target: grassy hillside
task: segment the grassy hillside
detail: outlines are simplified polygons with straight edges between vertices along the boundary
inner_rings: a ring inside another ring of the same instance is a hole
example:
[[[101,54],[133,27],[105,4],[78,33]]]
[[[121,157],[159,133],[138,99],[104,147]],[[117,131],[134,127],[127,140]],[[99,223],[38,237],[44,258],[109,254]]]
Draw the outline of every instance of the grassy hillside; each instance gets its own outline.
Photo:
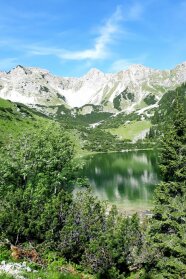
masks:
[[[20,137],[24,132],[37,130],[40,126],[40,128],[44,127],[53,121],[60,123],[63,128],[67,131],[69,137],[74,144],[75,148],[76,154],[82,154],[94,151],[120,151],[124,149],[139,148],[144,148],[137,145],[132,146],[130,141],[140,134],[142,132],[150,127],[150,121],[140,121],[134,120],[131,115],[131,122],[127,124],[120,122],[119,126],[119,120],[126,121],[125,117],[122,115],[112,119],[117,122],[116,128],[109,125],[109,119],[105,124],[93,129],[88,125],[89,119],[85,122],[82,118],[87,116],[77,117],[73,117],[69,114],[60,118],[55,118],[53,119],[45,116],[45,115],[27,107],[21,104],[13,103],[6,100],[0,99],[0,144],[7,143],[13,139]],[[92,120],[95,120],[94,116]],[[129,141],[128,145],[126,141]]]
[[[39,127],[45,126],[50,120],[38,113],[36,113],[30,109],[23,105],[19,104],[15,104],[9,101],[0,98],[0,142],[1,144],[6,143],[12,138],[16,138],[18,137],[23,133],[28,130],[36,129]]]
[[[45,115],[27,107],[24,105],[11,102],[0,98],[0,145],[7,144],[13,140],[11,139],[17,139],[21,137],[24,133],[29,131],[33,132],[43,128],[53,123],[52,125],[55,125],[55,123],[61,123],[62,133],[64,133],[64,130],[74,145],[75,151],[78,154],[86,153],[86,151],[82,149],[83,145],[83,141],[81,138],[81,133],[77,128],[75,124],[74,127],[70,121],[71,125],[68,125],[68,120],[65,122],[57,120],[56,121],[50,118],[45,116]],[[79,124],[78,127],[84,127]]]
[[[133,121],[128,123],[124,125],[122,125],[116,128],[111,128],[106,131],[109,131],[111,134],[116,135],[122,139],[125,139],[132,140],[151,127],[151,122],[146,120],[142,120],[144,121]]]

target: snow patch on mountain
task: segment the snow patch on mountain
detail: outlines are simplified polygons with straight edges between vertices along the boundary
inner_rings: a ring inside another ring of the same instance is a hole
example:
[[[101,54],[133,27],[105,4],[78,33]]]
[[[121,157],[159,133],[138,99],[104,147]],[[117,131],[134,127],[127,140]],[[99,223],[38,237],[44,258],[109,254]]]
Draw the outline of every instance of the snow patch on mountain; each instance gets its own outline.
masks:
[[[4,72],[0,72],[0,97],[13,101],[36,107],[40,105],[47,107],[63,105],[69,108],[81,107],[87,104],[97,105],[101,105],[104,111],[116,113],[119,110],[129,113],[135,110],[138,105],[150,94],[155,95],[155,100],[159,101],[163,95],[167,90],[171,90],[186,81],[186,61],[172,70],[166,70],[162,71],[149,68],[142,65],[132,65],[126,70],[121,71],[115,74],[106,74],[97,69],[93,68],[85,75],[79,78],[53,76],[49,71],[33,67],[24,67],[19,65],[8,73]],[[118,108],[115,103],[117,97],[120,98],[120,103],[117,103]],[[124,92],[128,92],[132,96],[131,100]],[[141,113],[142,113],[144,108],[142,108]]]

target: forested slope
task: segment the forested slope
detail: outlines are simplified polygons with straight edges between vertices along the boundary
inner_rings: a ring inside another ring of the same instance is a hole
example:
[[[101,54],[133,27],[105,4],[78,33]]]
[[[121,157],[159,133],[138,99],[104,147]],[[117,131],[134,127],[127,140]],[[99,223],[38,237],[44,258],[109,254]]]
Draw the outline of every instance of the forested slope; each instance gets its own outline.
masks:
[[[185,109],[182,98],[176,93],[182,92],[183,86],[176,91],[174,101],[169,120],[164,122],[164,127],[159,144],[161,152],[160,166],[162,177],[162,183],[156,188],[154,207],[151,219],[140,221],[137,215],[127,217],[120,214],[115,207],[111,207],[95,198],[89,190],[80,191],[76,196],[71,193],[79,184],[78,168],[74,162],[74,149],[69,136],[59,124],[50,120],[41,118],[29,111],[24,111],[16,105],[2,101],[1,108],[1,129],[0,168],[0,243],[1,259],[10,260],[10,247],[15,247],[22,252],[17,254],[17,260],[35,261],[35,266],[39,271],[40,278],[48,278],[48,274],[54,273],[57,279],[63,278],[65,268],[71,263],[71,272],[68,268],[67,279],[75,271],[77,276],[88,278],[118,279],[127,278],[163,278],[183,279],[186,275],[185,235],[186,229],[186,126]],[[37,255],[34,259],[29,256],[32,251]],[[37,275],[32,274],[32,278],[37,278]],[[80,186],[84,185],[83,179]],[[30,278],[28,274],[24,278]],[[7,125],[7,130],[3,127]]]

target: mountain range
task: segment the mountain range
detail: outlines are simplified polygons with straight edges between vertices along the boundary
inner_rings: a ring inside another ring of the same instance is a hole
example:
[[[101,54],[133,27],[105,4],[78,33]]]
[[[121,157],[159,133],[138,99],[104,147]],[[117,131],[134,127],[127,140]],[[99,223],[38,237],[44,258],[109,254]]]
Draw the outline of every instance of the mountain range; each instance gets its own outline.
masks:
[[[106,74],[97,69],[92,69],[82,77],[60,77],[52,75],[49,71],[39,68],[18,66],[8,72],[0,72],[0,97],[9,100],[27,105],[49,115],[55,115],[57,108],[61,107],[60,113],[64,115],[67,111],[73,114],[89,114],[96,110],[96,111],[115,114],[122,113],[128,114],[135,111],[142,112],[147,112],[153,108],[157,107],[160,100],[165,92],[174,89],[186,81],[186,62],[178,65],[173,69],[169,70],[158,70],[149,68],[142,65],[132,65],[126,70],[121,71],[115,74],[107,73]]]

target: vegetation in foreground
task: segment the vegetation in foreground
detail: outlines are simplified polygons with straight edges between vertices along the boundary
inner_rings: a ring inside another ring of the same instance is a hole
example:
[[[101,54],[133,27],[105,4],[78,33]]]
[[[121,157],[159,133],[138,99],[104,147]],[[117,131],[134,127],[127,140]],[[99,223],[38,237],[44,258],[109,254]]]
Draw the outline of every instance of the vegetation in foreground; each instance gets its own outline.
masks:
[[[71,262],[75,270],[80,272],[76,274],[71,270],[67,276],[85,278],[90,275],[99,278],[153,278],[170,278],[181,279],[186,277],[185,232],[186,228],[186,121],[184,108],[181,101],[177,97],[171,126],[167,127],[167,131],[162,138],[162,154],[161,158],[162,182],[157,188],[155,195],[155,205],[152,219],[145,221],[141,224],[137,214],[130,217],[121,216],[114,207],[108,210],[107,204],[100,202],[97,198],[93,197],[90,191],[82,191],[75,195],[71,194],[74,187],[79,187],[78,170],[73,161],[74,153],[72,144],[60,125],[53,123],[45,128],[25,132],[15,140],[11,139],[8,143],[1,148],[0,165],[0,217],[1,259],[10,260],[8,247],[10,243],[20,251],[15,258],[19,260],[35,261],[35,266],[43,277],[52,276],[56,278],[65,278],[64,268]]]

